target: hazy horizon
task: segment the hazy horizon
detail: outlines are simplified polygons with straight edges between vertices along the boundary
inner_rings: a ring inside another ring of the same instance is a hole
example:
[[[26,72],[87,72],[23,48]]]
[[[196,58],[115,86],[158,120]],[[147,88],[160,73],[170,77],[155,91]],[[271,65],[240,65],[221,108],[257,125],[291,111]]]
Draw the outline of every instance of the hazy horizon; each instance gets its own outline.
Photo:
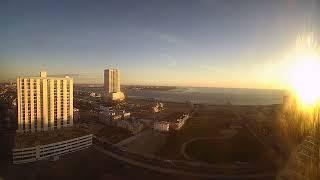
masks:
[[[315,0],[298,1],[290,0],[252,1],[216,0],[212,1],[208,0],[132,1],[88,1],[84,0],[74,1],[17,1],[12,0],[3,2],[0,8],[0,22],[2,27],[0,31],[0,81],[14,81],[17,76],[29,76],[38,75],[39,71],[46,70],[48,75],[67,74],[72,74],[76,84],[103,84],[103,69],[108,68],[119,68],[121,72],[121,83],[131,85],[154,85],[177,86],[271,89],[282,89],[281,74],[285,58],[295,45],[296,37],[299,33],[306,31],[308,24],[312,24],[312,29],[318,35],[320,27],[319,18],[320,3]]]
[[[240,89],[263,90],[273,90],[286,91],[286,89],[280,88],[259,88],[235,87],[216,86],[192,86],[174,85],[164,85],[158,84],[160,85],[150,84],[123,84],[122,82],[121,86],[151,86],[168,87],[185,88],[213,88],[230,89]],[[73,85],[85,85],[102,86],[105,84],[101,83],[76,83]]]

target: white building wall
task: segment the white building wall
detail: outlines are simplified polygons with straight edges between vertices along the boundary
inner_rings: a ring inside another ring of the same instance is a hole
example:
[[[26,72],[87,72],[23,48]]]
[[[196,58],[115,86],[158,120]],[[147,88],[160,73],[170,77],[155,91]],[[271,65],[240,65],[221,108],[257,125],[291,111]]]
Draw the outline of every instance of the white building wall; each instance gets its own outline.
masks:
[[[17,132],[22,133],[30,132],[45,131],[53,129],[58,129],[65,126],[73,126],[73,82],[72,78],[67,77],[63,78],[55,78],[43,76],[41,77],[18,77],[17,80],[18,114],[18,128]]]
[[[164,121],[159,121],[161,122],[155,122],[154,125],[154,129],[158,131],[162,131],[165,132],[169,131],[170,124],[169,123]]]
[[[84,149],[90,147],[92,144],[92,134],[87,135],[83,136],[80,137],[54,143],[32,147],[26,148],[14,149],[12,150],[13,154],[13,163],[15,164],[19,164],[31,162],[39,160],[47,159],[51,157],[60,156],[66,154]]]
[[[110,95],[111,100],[122,100],[124,99],[124,95],[121,91],[120,86],[120,70],[118,69],[105,69],[104,72],[104,84],[105,92],[106,92],[109,97]]]

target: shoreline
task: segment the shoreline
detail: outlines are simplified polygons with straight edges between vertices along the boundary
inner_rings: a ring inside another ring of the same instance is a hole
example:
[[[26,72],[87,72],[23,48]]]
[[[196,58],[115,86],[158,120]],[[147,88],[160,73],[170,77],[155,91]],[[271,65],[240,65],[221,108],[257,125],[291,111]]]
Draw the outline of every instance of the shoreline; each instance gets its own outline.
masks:
[[[194,105],[198,105],[215,106],[230,106],[245,107],[249,107],[266,106],[279,106],[283,103],[275,104],[230,104],[232,103],[219,104],[203,103],[199,102],[185,101],[186,102],[181,101],[163,100],[165,99],[155,98],[144,97],[136,96],[127,96],[126,99],[140,100],[149,101],[147,102],[154,101],[158,100],[165,103],[174,103],[183,104],[191,102]]]

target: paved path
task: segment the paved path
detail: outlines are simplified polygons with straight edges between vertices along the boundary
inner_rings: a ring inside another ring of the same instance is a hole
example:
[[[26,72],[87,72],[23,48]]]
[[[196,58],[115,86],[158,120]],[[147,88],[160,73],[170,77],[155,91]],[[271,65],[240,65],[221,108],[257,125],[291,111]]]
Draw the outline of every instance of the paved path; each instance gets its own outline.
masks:
[[[191,139],[183,143],[182,147],[180,148],[180,152],[184,157],[185,158],[189,160],[194,160],[193,158],[189,156],[186,152],[186,146],[195,141],[202,140],[208,140],[219,141],[228,139],[232,137],[237,134],[237,131],[234,129],[231,128],[226,130],[232,130],[232,133],[226,134],[220,135],[222,136],[214,137],[199,137]],[[230,111],[236,115],[238,120],[242,119],[241,118],[238,114],[233,111]]]
[[[180,152],[184,157],[185,158],[189,160],[194,160],[193,158],[189,156],[186,152],[186,147],[191,143],[195,141],[202,140],[208,140],[219,141],[228,139],[234,136],[237,132],[236,130],[233,130],[233,132],[228,134],[225,134],[221,136],[217,137],[199,137],[191,139],[185,142],[184,143],[181,148],[180,151]]]

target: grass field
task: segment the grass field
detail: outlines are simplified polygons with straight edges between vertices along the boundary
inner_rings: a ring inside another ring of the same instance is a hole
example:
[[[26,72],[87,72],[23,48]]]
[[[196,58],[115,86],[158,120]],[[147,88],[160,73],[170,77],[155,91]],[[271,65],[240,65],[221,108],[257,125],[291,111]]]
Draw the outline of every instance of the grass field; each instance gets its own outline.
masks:
[[[170,134],[168,136],[166,145],[162,148],[161,148],[157,154],[162,157],[174,159],[183,159],[183,157],[180,153],[180,149],[183,143],[193,138],[198,137],[211,137],[219,135],[219,131],[224,128],[228,127],[232,120],[232,119],[236,118],[234,114],[230,113],[230,111],[225,108],[221,107],[211,106],[200,106],[198,112],[194,114],[194,116],[187,121],[186,125],[182,127],[182,128],[179,132]]]
[[[245,127],[241,129],[237,129],[238,133],[229,139],[225,140],[198,140],[191,143],[186,147],[186,153],[193,158],[197,160],[209,163],[226,163],[243,162],[256,163],[265,166],[271,166],[271,163],[266,158],[264,147]],[[168,135],[167,143],[158,153],[158,155],[165,158],[178,159],[184,159],[184,158],[180,151],[182,144],[191,139],[199,137],[217,137],[221,136],[220,131],[229,127],[233,120],[238,118],[230,111],[230,107],[224,106],[201,106],[195,116],[188,120],[187,124],[177,133]]]
[[[242,162],[256,162],[262,160],[264,157],[263,146],[251,135],[249,131],[243,128],[244,129],[239,130],[237,134],[233,137],[227,140],[220,141],[210,140],[201,140],[195,141],[191,143],[187,146],[186,151],[192,158],[206,162],[211,163],[227,163],[239,161]]]

